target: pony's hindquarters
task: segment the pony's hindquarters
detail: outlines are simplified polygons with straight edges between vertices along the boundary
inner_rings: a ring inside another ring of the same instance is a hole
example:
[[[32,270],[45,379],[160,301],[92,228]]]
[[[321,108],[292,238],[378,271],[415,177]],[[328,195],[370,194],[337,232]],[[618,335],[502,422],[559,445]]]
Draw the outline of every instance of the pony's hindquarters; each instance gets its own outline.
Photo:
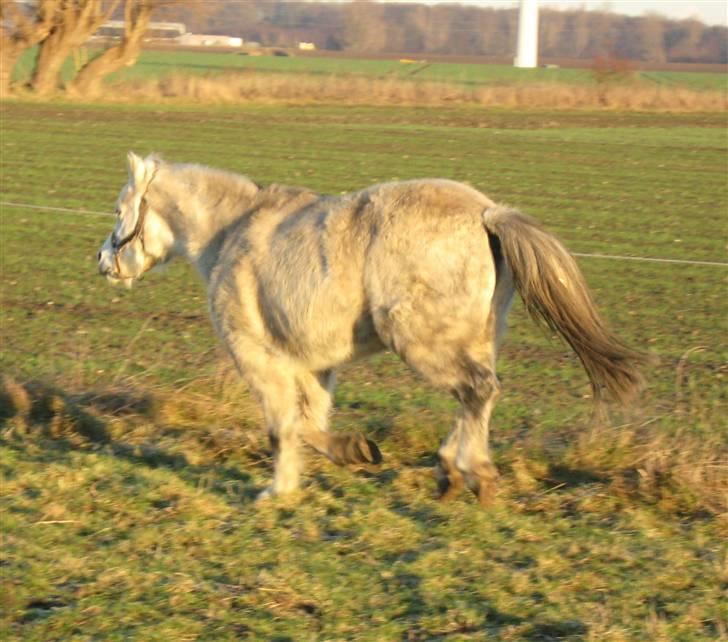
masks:
[[[366,291],[374,324],[382,342],[431,384],[451,392],[461,404],[454,427],[439,449],[438,481],[442,497],[451,497],[463,486],[470,488],[485,505],[494,496],[496,475],[488,450],[489,421],[499,390],[495,369],[498,321],[499,316],[493,306],[494,300],[503,300],[506,308],[513,289],[499,297],[496,282],[496,264],[481,222],[482,203],[455,193],[449,207],[423,208],[422,204],[389,219],[372,242],[365,268]]]
[[[537,222],[514,209],[503,206],[494,206],[483,212],[483,221],[489,234],[493,235],[518,290],[532,318],[542,322],[562,336],[575,351],[589,376],[595,401],[599,400],[605,388],[617,402],[625,403],[633,398],[642,386],[643,380],[639,370],[645,359],[643,355],[627,347],[610,332],[597,310],[583,277],[575,261],[559,240],[541,228]]]

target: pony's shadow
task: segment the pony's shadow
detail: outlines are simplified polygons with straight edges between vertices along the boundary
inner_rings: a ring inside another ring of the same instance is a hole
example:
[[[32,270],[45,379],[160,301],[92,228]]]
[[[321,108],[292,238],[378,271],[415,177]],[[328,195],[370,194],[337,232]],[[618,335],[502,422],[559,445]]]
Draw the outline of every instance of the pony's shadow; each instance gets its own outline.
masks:
[[[212,491],[237,504],[251,502],[256,498],[261,489],[253,484],[251,475],[238,467],[225,465],[219,462],[201,465],[191,463],[184,454],[170,453],[156,446],[148,444],[136,445],[120,442],[115,442],[110,445],[111,452],[117,457],[135,464],[143,464],[151,468],[165,468],[173,471],[182,479],[195,487],[204,481],[206,489]],[[231,483],[235,485],[236,490],[232,498],[229,489]]]
[[[27,417],[26,437],[33,440],[39,462],[56,461],[60,451],[87,450],[100,451],[137,465],[171,470],[188,484],[198,487],[202,484],[228,503],[252,502],[258,491],[249,472],[219,460],[204,464],[193,464],[184,454],[172,452],[149,442],[135,443],[114,439],[108,423],[94,414],[91,409],[117,417],[126,414],[152,414],[152,403],[146,397],[115,393],[101,396],[65,397],[65,406],[58,408],[59,392],[36,395]],[[427,595],[422,588],[423,578],[411,570],[413,563],[427,553],[442,546],[441,542],[434,540],[414,548],[385,555],[381,562],[394,571],[384,579],[391,591],[406,590],[408,594],[406,607],[399,617],[408,622],[407,640],[433,640],[432,632],[421,624],[429,609],[450,609],[449,599],[438,599],[436,604],[428,603]],[[503,611],[484,600],[475,622],[468,615],[453,633],[468,634],[514,626],[524,627],[521,635],[524,640],[582,639],[588,628],[578,620],[532,620]],[[447,516],[442,514],[430,503],[410,502],[396,484],[401,472],[393,467],[361,470],[357,473],[389,493],[389,508],[401,516],[425,526],[447,521]],[[4,428],[4,442],[16,449],[28,448],[21,438],[12,438],[12,414],[4,411],[0,402],[0,429]],[[262,450],[247,453],[249,465],[268,465],[269,454]],[[435,458],[429,456],[409,463],[423,472],[430,470]],[[326,475],[313,474],[319,484],[326,486]],[[45,439],[33,439],[35,430]],[[232,482],[237,488],[231,495],[229,488]],[[343,494],[343,489],[331,487]],[[562,471],[565,476],[573,471]]]
[[[21,423],[16,414],[7,410],[0,398],[0,432],[9,446],[15,449],[23,449],[23,439],[9,437],[14,433],[25,433],[27,437],[39,436],[44,439],[33,439],[34,446],[44,446],[36,456],[42,459],[55,457],[59,451],[88,450],[107,453],[114,457],[151,468],[163,468],[173,471],[184,481],[196,487],[201,484],[230,502],[238,503],[253,501],[261,489],[253,484],[251,474],[235,465],[229,465],[220,460],[202,464],[192,463],[184,453],[173,452],[148,441],[133,443],[113,438],[108,422],[91,412],[91,408],[105,415],[120,417],[128,415],[153,416],[154,401],[150,396],[118,392],[97,394],[65,395],[53,387],[30,383],[29,390],[32,403]],[[268,452],[248,452],[253,467],[268,459]],[[160,426],[160,432],[180,430],[173,426]],[[232,484],[236,492],[229,492]]]

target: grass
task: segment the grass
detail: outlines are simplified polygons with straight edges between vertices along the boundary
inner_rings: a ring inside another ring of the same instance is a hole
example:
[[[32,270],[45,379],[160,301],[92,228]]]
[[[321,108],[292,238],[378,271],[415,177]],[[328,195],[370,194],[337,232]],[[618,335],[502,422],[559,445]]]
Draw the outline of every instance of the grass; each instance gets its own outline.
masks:
[[[226,72],[253,72],[269,74],[298,74],[328,77],[358,77],[383,80],[402,79],[473,86],[556,83],[583,85],[595,85],[595,75],[588,69],[557,68],[517,69],[510,65],[453,63],[441,62],[430,63],[423,59],[407,64],[394,60],[371,60],[363,58],[340,58],[314,57],[245,56],[234,52],[228,53],[200,51],[148,50],[142,52],[136,65],[116,74],[115,79],[156,78],[170,73],[211,74]],[[636,76],[648,84],[682,86],[698,90],[726,91],[726,74],[711,72],[636,71]],[[31,49],[22,58],[16,72],[16,78],[21,79],[29,77],[35,52]],[[73,66],[70,58],[65,68],[65,78],[73,76]]]
[[[696,640],[726,638],[726,477],[724,268],[579,260],[605,314],[626,342],[647,348],[659,358],[640,406],[603,425],[590,423],[586,379],[569,351],[537,330],[517,303],[498,368],[505,392],[495,414],[492,441],[503,489],[494,507],[484,512],[468,496],[446,506],[434,501],[430,469],[438,440],[452,421],[453,401],[420,381],[388,354],[348,367],[341,372],[334,429],[360,429],[380,443],[386,458],[382,468],[338,469],[312,456],[302,496],[255,507],[251,498],[269,480],[271,463],[256,407],[215,346],[201,285],[187,265],[150,276],[131,291],[112,290],[95,275],[95,253],[111,226],[106,217],[1,206],[2,263],[0,439],[4,593],[0,629],[7,640]],[[720,114],[644,114],[487,110],[471,108],[256,107],[214,108],[6,102],[0,105],[2,200],[109,212],[126,175],[123,156],[129,148],[229,168],[262,181],[297,183],[334,193],[393,178],[441,176],[463,180],[538,217],[574,251],[724,261],[720,216],[726,209],[724,117]]]

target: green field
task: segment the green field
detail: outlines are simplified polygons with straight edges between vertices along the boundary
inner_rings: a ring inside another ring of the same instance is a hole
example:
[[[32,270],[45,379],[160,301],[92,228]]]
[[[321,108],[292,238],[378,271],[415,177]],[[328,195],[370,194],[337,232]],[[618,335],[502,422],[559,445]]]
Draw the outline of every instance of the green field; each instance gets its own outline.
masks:
[[[355,58],[252,56],[229,53],[199,51],[147,50],[142,52],[137,63],[132,67],[112,75],[111,80],[133,79],[164,76],[171,73],[216,74],[234,72],[278,74],[302,74],[320,76],[338,76],[452,83],[474,87],[492,85],[521,85],[537,83],[563,83],[583,85],[595,85],[595,77],[591,69],[517,69],[509,65],[452,63],[419,61],[412,64],[404,64],[397,60],[374,60]],[[664,85],[702,90],[724,90],[728,89],[726,73],[702,72],[652,71],[635,73],[647,85]],[[31,73],[34,51],[28,51],[20,60],[15,73],[16,79],[27,79]],[[64,78],[72,78],[74,66],[70,58],[64,69]]]
[[[271,462],[258,411],[215,344],[201,282],[183,263],[148,277],[131,291],[112,289],[96,273],[95,255],[113,220],[89,213],[26,209],[11,202],[109,213],[126,178],[125,153],[160,152],[170,160],[198,162],[246,173],[259,182],[292,182],[335,194],[384,180],[437,176],[462,180],[535,216],[577,252],[725,262],[727,200],[725,115],[515,112],[506,110],[324,107],[167,108],[7,102],[0,104],[0,227],[2,278],[0,369],[6,376],[0,400],[2,639],[19,641],[430,640],[719,640],[728,634],[728,558],[725,547],[728,440],[725,418],[726,334],[725,267],[580,258],[579,262],[606,317],[625,340],[656,355],[642,402],[603,425],[591,422],[586,378],[572,352],[534,326],[517,303],[498,366],[504,392],[493,419],[492,447],[502,478],[497,504],[485,511],[469,495],[446,505],[434,500],[433,454],[452,420],[454,402],[414,377],[396,358],[386,354],[341,370],[333,428],[361,430],[379,443],[386,459],[381,467],[340,469],[310,455],[306,487],[298,497],[255,506],[253,499],[270,477]]]

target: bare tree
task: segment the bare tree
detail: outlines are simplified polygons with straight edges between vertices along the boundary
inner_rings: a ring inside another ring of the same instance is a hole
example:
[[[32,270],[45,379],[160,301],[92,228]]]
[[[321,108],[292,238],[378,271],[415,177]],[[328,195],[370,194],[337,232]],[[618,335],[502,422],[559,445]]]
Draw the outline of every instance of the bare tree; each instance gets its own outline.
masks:
[[[72,92],[89,95],[98,93],[104,78],[109,74],[124,67],[133,65],[137,60],[141,47],[144,35],[149,25],[152,13],[159,2],[155,0],[126,0],[124,7],[124,34],[120,42],[91,60],[81,68],[69,87]]]
[[[0,96],[6,95],[10,88],[13,71],[19,57],[23,51],[37,44],[47,36],[53,25],[61,0],[39,0],[35,8],[20,5],[13,0],[0,0]]]
[[[60,85],[60,74],[63,64],[74,49],[83,45],[96,30],[108,20],[120,5],[121,0],[60,0],[52,27],[46,36],[40,43],[40,49],[31,83],[34,90],[42,96],[55,92]]]

